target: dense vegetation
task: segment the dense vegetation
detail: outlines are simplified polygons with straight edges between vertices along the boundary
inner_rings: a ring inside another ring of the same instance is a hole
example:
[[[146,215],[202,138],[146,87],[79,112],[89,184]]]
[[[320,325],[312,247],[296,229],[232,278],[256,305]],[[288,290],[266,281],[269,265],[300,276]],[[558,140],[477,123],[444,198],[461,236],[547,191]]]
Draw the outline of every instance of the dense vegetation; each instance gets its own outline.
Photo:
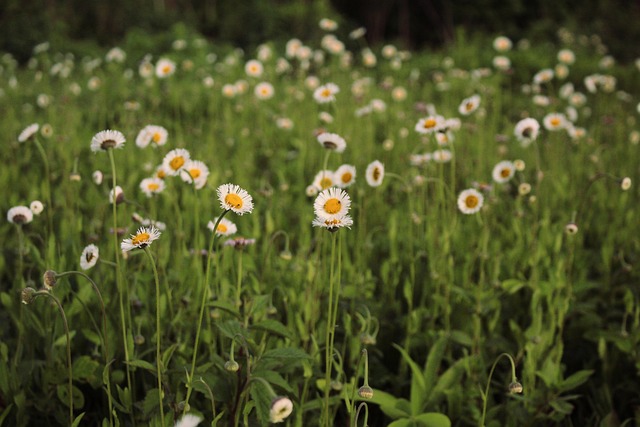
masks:
[[[331,37],[334,21],[322,21],[320,36],[302,42],[269,42],[245,51],[214,43],[180,25],[161,37],[130,33],[118,48],[70,53],[46,43],[36,46],[23,67],[9,54],[2,55],[0,73],[1,128],[4,145],[0,182],[4,186],[0,299],[3,327],[0,348],[0,425],[171,425],[186,412],[203,418],[206,425],[263,425],[283,418],[288,425],[499,426],[572,425],[628,426],[640,422],[640,337],[638,159],[639,68],[617,63],[600,38],[561,30],[546,42],[456,35],[457,43],[439,51],[409,53],[392,45],[370,48],[355,28],[337,28],[352,37]]]

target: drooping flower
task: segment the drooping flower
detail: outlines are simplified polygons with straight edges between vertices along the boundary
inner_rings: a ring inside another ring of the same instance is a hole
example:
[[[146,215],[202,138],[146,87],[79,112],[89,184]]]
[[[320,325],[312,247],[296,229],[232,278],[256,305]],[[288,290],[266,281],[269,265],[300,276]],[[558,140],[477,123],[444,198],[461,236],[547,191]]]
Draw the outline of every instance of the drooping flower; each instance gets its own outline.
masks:
[[[99,249],[95,244],[90,244],[85,247],[80,257],[80,265],[83,270],[87,270],[93,267],[97,262],[99,258]]]
[[[292,413],[293,409],[293,403],[289,398],[280,396],[273,399],[270,410],[269,416],[272,423],[278,423],[282,422]]]
[[[149,227],[140,227],[136,233],[131,235],[131,237],[123,240],[121,243],[121,249],[123,252],[127,252],[137,248],[143,249],[150,245],[154,241],[160,237],[161,233],[155,226],[151,226]]]
[[[231,210],[237,214],[242,215],[245,213],[251,213],[253,206],[252,198],[247,191],[234,184],[228,183],[222,185],[217,188],[217,195],[223,210]]]
[[[384,171],[385,173],[384,165],[380,161],[376,160],[368,165],[365,172],[365,178],[368,184],[372,187],[377,187],[381,185],[384,178]]]
[[[331,219],[324,219],[317,217],[312,221],[312,225],[315,227],[325,228],[330,231],[336,231],[340,228],[344,227],[349,228],[353,225],[353,220],[349,215],[345,214],[345,215],[335,217]]]

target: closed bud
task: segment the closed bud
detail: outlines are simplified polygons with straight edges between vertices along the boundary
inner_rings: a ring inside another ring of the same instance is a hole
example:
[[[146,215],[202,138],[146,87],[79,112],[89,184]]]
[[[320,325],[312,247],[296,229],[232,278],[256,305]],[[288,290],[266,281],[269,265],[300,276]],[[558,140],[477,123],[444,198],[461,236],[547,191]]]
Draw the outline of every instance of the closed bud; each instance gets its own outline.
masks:
[[[508,389],[510,394],[520,394],[523,392],[523,388],[522,384],[517,381],[515,381],[510,383]]]
[[[21,290],[21,301],[22,303],[27,305],[32,303],[35,299],[35,295],[36,291],[34,288],[28,287]]]
[[[627,177],[625,177],[621,180],[620,185],[622,190],[624,191],[628,190],[631,186],[632,183],[631,178]]]
[[[47,290],[51,290],[56,284],[57,280],[55,271],[51,270],[47,270],[44,274],[43,276],[43,280],[44,286]]]
[[[225,370],[229,371],[230,372],[237,372],[239,369],[240,368],[238,363],[234,360],[230,360],[226,362],[225,362],[224,366]]]
[[[364,399],[372,399],[374,394],[373,390],[370,386],[366,385],[364,385],[358,389],[358,396]]]
[[[138,334],[134,336],[134,344],[139,346],[144,344],[145,342],[146,341],[144,336],[139,334]]]

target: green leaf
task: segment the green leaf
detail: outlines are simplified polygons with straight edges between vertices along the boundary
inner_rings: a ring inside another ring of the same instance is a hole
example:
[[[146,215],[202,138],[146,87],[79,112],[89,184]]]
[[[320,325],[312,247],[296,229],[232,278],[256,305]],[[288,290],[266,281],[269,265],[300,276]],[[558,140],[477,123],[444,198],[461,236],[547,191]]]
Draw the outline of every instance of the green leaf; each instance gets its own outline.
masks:
[[[433,413],[424,413],[417,416],[414,418],[424,427],[451,427],[451,421],[445,414]]]
[[[237,320],[227,320],[229,321],[215,323],[220,330],[226,337],[230,339],[234,339],[237,335],[245,337],[246,335],[246,330],[242,326]]]
[[[279,387],[289,393],[294,394],[294,391],[289,382],[284,379],[278,372],[272,371],[268,371],[254,370],[252,375],[256,377],[261,377],[270,383]]]
[[[132,360],[127,363],[129,366],[140,368],[147,370],[153,373],[153,374],[157,374],[157,368],[149,362],[142,360],[136,359],[138,360]]]
[[[409,427],[416,426],[414,422],[408,419],[399,419],[389,424],[388,427]]]
[[[501,286],[507,293],[512,294],[516,293],[519,290],[525,286],[525,283],[518,279],[507,279],[507,280],[502,281]]]
[[[83,407],[85,402],[84,396],[80,389],[75,386],[72,386],[73,401],[74,409],[79,409]],[[68,406],[69,402],[68,395],[68,384],[59,384],[57,387],[57,395],[61,402]]]
[[[450,367],[439,377],[437,382],[431,391],[429,398],[426,403],[425,407],[432,407],[439,403],[439,400],[444,397],[446,392],[452,388],[454,384],[459,383],[462,376],[470,360],[475,356],[467,356],[457,361]]]
[[[78,358],[73,362],[73,378],[76,380],[85,380],[91,383],[96,381],[96,372],[100,367],[99,363],[89,357],[85,355]]]
[[[130,391],[128,387],[126,387],[123,389],[118,385],[116,385],[118,396],[119,399],[122,404],[122,405],[126,410],[123,412],[129,413],[131,412],[132,404],[131,392]]]
[[[79,426],[80,422],[84,416],[85,414],[85,412],[83,412],[75,418],[71,426],[71,427],[75,427]]]
[[[261,382],[252,382],[250,394],[255,404],[257,415],[261,425],[265,426],[269,424],[269,414],[271,403],[272,398],[270,392],[265,385]]]
[[[286,326],[280,322],[276,320],[271,319],[267,319],[256,323],[251,326],[251,329],[255,329],[262,330],[287,338],[292,338],[292,333]]]
[[[576,388],[586,382],[589,378],[594,372],[593,370],[582,370],[573,374],[558,384],[558,390],[561,392],[567,391]]]
[[[147,391],[145,398],[142,405],[142,409],[145,416],[148,416],[158,408],[159,408],[159,392],[157,388],[154,388]]]
[[[425,383],[425,388],[429,393],[436,383],[437,373],[442,361],[448,340],[446,336],[442,336],[437,339],[430,351],[426,362],[423,375]]]
[[[3,425],[4,421],[11,411],[13,407],[13,404],[9,404],[0,415],[0,427]]]
[[[421,369],[411,358],[407,352],[401,347],[394,343],[393,345],[401,354],[411,369],[412,373],[411,389],[410,393],[411,397],[411,409],[412,415],[417,415],[421,408],[423,400],[426,396],[426,386]]]
[[[410,406],[408,401],[401,399],[381,390],[374,389],[373,399],[367,400],[368,403],[373,403],[379,405],[381,410],[388,416],[395,419],[400,418],[405,418],[410,416],[410,408],[405,411],[405,407]]]
[[[66,334],[64,334],[54,341],[53,345],[57,347],[64,346],[66,346],[67,342],[67,338]],[[70,331],[69,336],[70,341],[72,341],[76,333],[75,329],[74,331]]]
[[[99,335],[94,331],[91,329],[82,329],[81,331],[83,336],[86,338],[95,345],[101,345],[101,339]]]
[[[452,340],[453,341],[467,347],[471,347],[473,344],[472,337],[471,339],[470,335],[465,332],[458,330],[453,330],[450,335]]]
[[[562,414],[567,415],[571,414],[573,412],[574,406],[570,403],[567,402],[563,400],[551,400],[553,401],[549,402],[550,406],[556,411]]]

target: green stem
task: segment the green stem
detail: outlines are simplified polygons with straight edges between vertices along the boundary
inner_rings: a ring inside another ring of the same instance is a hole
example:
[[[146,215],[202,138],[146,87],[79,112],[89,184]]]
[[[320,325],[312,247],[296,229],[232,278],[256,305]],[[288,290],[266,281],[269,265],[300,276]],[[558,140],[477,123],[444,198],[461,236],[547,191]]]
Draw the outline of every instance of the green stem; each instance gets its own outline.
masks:
[[[71,352],[70,335],[67,319],[63,308],[58,298],[48,291],[42,290],[34,293],[34,297],[41,295],[49,297],[55,302],[62,318],[66,336],[66,347],[68,371],[68,388],[69,410],[69,425],[73,425],[73,389],[72,380],[73,376],[72,371]]]
[[[36,136],[34,142],[42,158],[44,164],[45,172],[46,196],[47,209],[48,233],[47,238],[50,238],[53,232],[53,224],[51,187],[50,180],[50,168],[46,152]],[[48,263],[52,260],[47,260]]]
[[[144,251],[147,255],[151,263],[154,274],[156,295],[156,365],[158,382],[158,393],[161,421],[161,425],[164,427],[164,415],[163,400],[162,381],[161,358],[161,336],[162,336],[160,324],[160,288],[158,275],[155,261],[148,248],[145,246]]]
[[[480,419],[479,427],[485,427],[485,420],[487,403],[489,390],[493,373],[499,361],[502,357],[507,357],[511,363],[512,373],[512,382],[516,382],[517,380],[515,368],[515,363],[512,357],[507,353],[503,353],[498,356],[494,362],[490,371],[485,390],[483,396],[483,404],[481,420]]]
[[[104,302],[97,284],[85,273],[78,271],[68,271],[61,273],[57,273],[55,278],[61,278],[71,274],[75,274],[84,277],[91,285],[98,297],[100,303],[103,331],[102,329],[105,366],[110,372],[109,363],[109,351],[107,335],[107,324],[105,307]],[[110,382],[110,375],[107,375],[106,380],[107,378],[106,384],[107,388],[109,411],[110,423],[113,427],[113,407]]]
[[[323,413],[324,426],[328,427],[330,426],[329,407],[329,401],[331,374],[333,355],[333,349],[332,330],[334,325],[332,325],[333,313],[332,315],[333,307],[334,279],[334,270],[335,260],[334,260],[336,241],[337,235],[334,233],[332,237],[331,256],[329,295],[328,303],[327,324],[325,338],[325,389]]]
[[[119,299],[119,306],[122,331],[122,335],[125,357],[125,364],[128,388],[131,393],[133,393],[131,374],[129,364],[130,360],[127,339],[127,329],[125,317],[124,303],[123,299],[124,295],[124,289],[121,278],[120,257],[120,248],[118,243],[117,224],[117,206],[114,196],[113,210],[113,219],[114,251],[116,267],[116,282]],[[108,149],[108,153],[110,161],[112,173],[112,187],[115,197],[115,190],[117,185],[115,161],[112,149]],[[135,427],[135,420],[133,408],[127,408],[131,413],[131,421]]]
[[[214,225],[207,255],[207,261],[205,273],[205,282],[202,291],[201,303],[199,313],[199,318],[198,323],[192,356],[191,367],[189,375],[187,379],[187,394],[185,399],[184,412],[186,414],[190,397],[192,392],[192,385],[194,373],[200,336],[206,303],[208,298],[210,270],[211,266],[211,253],[215,244],[219,237],[216,232],[218,226],[222,219],[230,210],[225,210],[220,216]]]
[[[239,310],[242,304],[241,298],[242,282],[242,266],[243,254],[243,250],[240,250],[238,262],[237,286],[236,289],[236,305],[238,309]]]

